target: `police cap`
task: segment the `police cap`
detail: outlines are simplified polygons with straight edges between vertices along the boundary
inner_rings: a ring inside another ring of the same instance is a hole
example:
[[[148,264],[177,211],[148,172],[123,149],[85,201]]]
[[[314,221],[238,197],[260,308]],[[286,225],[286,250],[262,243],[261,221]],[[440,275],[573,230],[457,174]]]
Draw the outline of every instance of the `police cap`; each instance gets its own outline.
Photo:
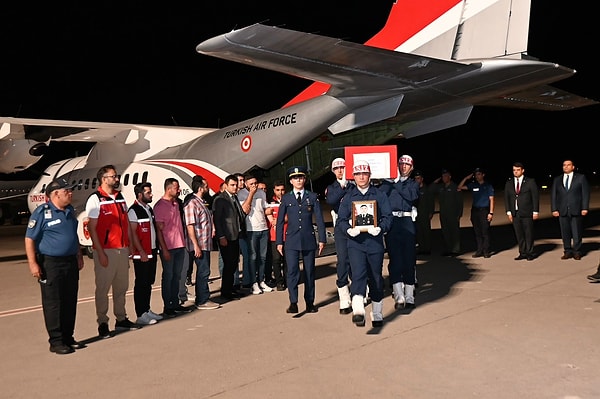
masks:
[[[65,179],[64,178],[60,179],[54,180],[47,186],[45,191],[47,196],[49,196],[51,192],[58,189],[63,189],[72,190],[78,185],[75,183],[71,184]]]

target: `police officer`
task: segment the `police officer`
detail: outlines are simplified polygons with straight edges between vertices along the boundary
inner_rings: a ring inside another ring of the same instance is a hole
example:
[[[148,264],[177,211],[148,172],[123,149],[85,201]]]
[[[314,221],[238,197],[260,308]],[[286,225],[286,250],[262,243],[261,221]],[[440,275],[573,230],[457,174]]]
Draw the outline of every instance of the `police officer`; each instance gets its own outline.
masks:
[[[349,286],[350,270],[350,263],[348,258],[347,237],[346,231],[342,229],[336,221],[337,220],[340,203],[345,194],[349,191],[353,184],[345,179],[345,160],[342,158],[335,158],[332,162],[331,169],[337,179],[332,184],[328,185],[325,192],[326,202],[332,209],[332,218],[334,226],[335,245],[337,261],[336,266],[337,275],[336,284],[338,292],[339,302],[339,310],[340,314],[347,314],[352,312],[351,299]]]
[[[393,217],[391,228],[386,237],[386,245],[389,257],[388,270],[396,309],[407,307],[414,308],[415,269],[416,263],[416,228],[415,224],[416,216],[416,204],[419,198],[419,184],[410,176],[414,166],[413,158],[409,155],[402,155],[398,162],[398,176],[394,181],[384,180],[379,188],[389,197]]]
[[[298,285],[300,277],[299,261],[302,256],[303,264],[304,297],[306,304],[306,313],[316,313],[319,309],[314,305],[315,291],[315,260],[317,245],[313,223],[313,217],[317,225],[318,239],[318,251],[320,255],[326,243],[325,224],[317,194],[305,189],[307,170],[304,166],[294,166],[287,171],[290,183],[294,189],[283,195],[277,218],[276,235],[277,251],[285,257],[288,269],[287,274],[287,282],[290,304],[286,313],[298,313]],[[287,225],[284,238],[284,226],[287,217]],[[284,248],[285,241],[285,255]]]
[[[79,271],[83,268],[83,258],[79,246],[77,231],[77,221],[72,204],[72,190],[76,184],[69,184],[64,178],[50,182],[46,189],[46,195],[50,201],[37,207],[30,217],[25,237],[25,248],[30,270],[33,277],[37,278],[41,288],[41,296],[45,325],[49,336],[50,352],[58,354],[69,354],[86,346],[76,341],[73,337],[76,315],[79,275]]]
[[[383,277],[382,272],[385,249],[383,236],[390,228],[392,216],[389,201],[385,194],[370,184],[371,169],[367,161],[359,160],[353,164],[353,174],[356,185],[346,195],[340,203],[338,224],[348,234],[348,251],[353,279],[351,284],[352,302],[352,320],[356,326],[365,326],[365,316],[364,301],[368,283],[372,309],[372,327],[381,327],[383,322]],[[355,212],[356,207],[362,201],[375,201],[374,211],[377,220],[368,227],[360,227],[352,223],[352,216]]]

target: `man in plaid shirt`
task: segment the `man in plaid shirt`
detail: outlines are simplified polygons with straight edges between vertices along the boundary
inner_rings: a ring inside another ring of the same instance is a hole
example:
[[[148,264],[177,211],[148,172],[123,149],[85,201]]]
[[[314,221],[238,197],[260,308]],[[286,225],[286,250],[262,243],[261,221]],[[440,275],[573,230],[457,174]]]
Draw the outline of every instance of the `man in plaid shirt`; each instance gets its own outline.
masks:
[[[213,227],[213,220],[212,215],[202,198],[204,194],[208,191],[208,185],[206,180],[202,176],[196,175],[193,179],[191,184],[194,195],[184,207],[185,221],[188,234],[187,249],[191,255],[193,254],[196,267],[195,307],[202,310],[211,309],[216,309],[221,306],[209,300],[210,292],[208,284],[210,273],[210,252],[212,249]]]

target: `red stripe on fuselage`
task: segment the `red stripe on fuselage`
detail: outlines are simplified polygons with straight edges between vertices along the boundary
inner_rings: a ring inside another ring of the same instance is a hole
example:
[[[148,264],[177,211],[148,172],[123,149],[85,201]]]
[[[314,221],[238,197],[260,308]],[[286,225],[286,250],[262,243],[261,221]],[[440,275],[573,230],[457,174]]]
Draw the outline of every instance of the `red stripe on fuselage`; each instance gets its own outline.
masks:
[[[189,171],[190,171],[192,175],[200,175],[207,180],[209,187],[213,192],[218,193],[220,189],[221,184],[224,179],[206,169],[192,163],[177,161],[153,161],[151,162],[169,164],[184,168]]]
[[[385,25],[381,30],[365,43],[365,45],[390,50],[394,50],[402,44],[463,0],[433,0],[428,2],[421,0],[398,0],[393,5]],[[329,90],[330,85],[320,82],[315,82],[308,87],[284,105],[284,108],[324,94]]]

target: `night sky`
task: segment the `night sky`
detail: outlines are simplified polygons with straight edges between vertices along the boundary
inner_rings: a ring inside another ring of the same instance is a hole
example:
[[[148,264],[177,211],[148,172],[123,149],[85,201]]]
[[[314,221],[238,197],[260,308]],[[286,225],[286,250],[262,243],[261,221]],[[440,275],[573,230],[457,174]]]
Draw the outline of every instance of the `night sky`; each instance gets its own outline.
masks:
[[[308,1],[300,2],[208,1],[160,3],[140,2],[52,2],[34,6],[25,2],[3,7],[0,35],[2,70],[0,81],[0,116],[209,127],[221,127],[279,107],[311,82],[198,54],[195,50],[196,45],[207,38],[257,22],[335,37],[362,43],[383,27],[392,1]],[[497,185],[511,176],[511,163],[516,160],[524,161],[527,174],[543,182],[549,174],[560,173],[563,158],[572,158],[581,171],[592,178],[599,165],[592,141],[600,106],[596,105],[572,111],[546,112],[475,108],[468,124],[397,143],[400,153],[410,153],[431,182],[442,168],[450,168],[457,182],[475,167],[487,167],[489,179]],[[533,0],[530,22],[529,54],[542,60],[554,62],[578,70],[577,75],[552,85],[600,101],[600,85],[592,64],[594,44],[598,39],[597,20],[588,3],[573,4],[551,0]],[[69,146],[62,151],[70,157],[75,148]]]

